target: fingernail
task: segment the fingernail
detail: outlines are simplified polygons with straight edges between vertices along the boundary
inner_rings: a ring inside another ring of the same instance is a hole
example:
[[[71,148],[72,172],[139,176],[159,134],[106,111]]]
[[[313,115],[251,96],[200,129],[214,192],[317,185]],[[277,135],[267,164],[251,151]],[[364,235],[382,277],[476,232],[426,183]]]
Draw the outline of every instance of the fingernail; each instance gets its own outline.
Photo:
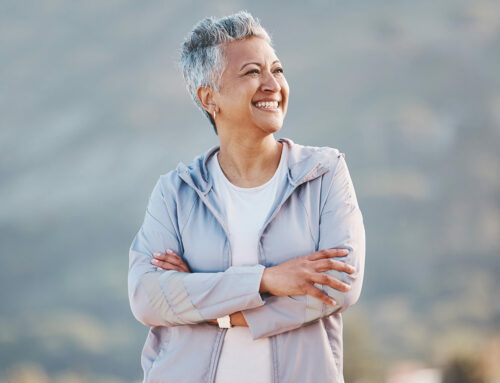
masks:
[[[152,262],[153,263],[158,263],[158,260],[157,259],[153,259]]]
[[[173,254],[173,251],[169,249],[168,249],[165,251],[169,254]]]
[[[351,288],[351,286],[347,284],[344,284],[344,287],[348,290],[352,289]]]
[[[330,305],[335,306],[336,305],[336,301],[332,300],[330,300]]]
[[[161,255],[159,253],[155,252],[154,255],[155,257]]]

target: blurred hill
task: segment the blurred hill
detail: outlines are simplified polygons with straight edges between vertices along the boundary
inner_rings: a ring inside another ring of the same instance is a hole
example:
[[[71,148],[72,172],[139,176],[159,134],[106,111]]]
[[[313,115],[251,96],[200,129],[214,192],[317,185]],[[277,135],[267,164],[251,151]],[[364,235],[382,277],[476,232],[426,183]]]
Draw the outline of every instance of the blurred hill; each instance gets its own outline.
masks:
[[[43,376],[95,376],[89,380],[138,381],[141,377],[139,355],[148,330],[133,319],[129,309],[126,286],[128,248],[143,219],[147,200],[159,175],[192,158],[218,142],[210,126],[190,100],[176,65],[182,40],[196,22],[207,15],[222,16],[245,8],[254,14],[270,32],[292,91],[288,114],[280,135],[302,144],[333,146],[345,153],[365,221],[367,240],[367,263],[363,295],[358,305],[346,314],[346,372],[354,381],[380,381],[389,366],[409,359],[442,366],[460,350],[480,350],[500,329],[500,234],[500,2],[455,0],[407,2],[388,0],[348,2],[317,0],[307,2],[191,1],[146,2],[114,1],[67,2],[58,0],[25,3],[10,0],[0,3],[0,298],[0,377],[15,376],[19,364]]]

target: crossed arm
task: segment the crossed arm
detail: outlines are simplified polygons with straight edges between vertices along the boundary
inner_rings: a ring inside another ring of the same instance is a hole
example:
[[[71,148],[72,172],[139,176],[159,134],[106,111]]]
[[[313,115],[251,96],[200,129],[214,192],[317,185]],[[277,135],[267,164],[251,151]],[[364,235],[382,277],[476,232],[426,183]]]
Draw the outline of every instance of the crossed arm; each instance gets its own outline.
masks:
[[[348,250],[342,249],[330,249],[313,253],[309,255],[293,259],[276,266],[264,269],[259,288],[259,293],[268,293],[278,296],[308,294],[331,306],[335,306],[337,302],[313,284],[321,283],[343,292],[348,292],[351,286],[322,272],[336,270],[352,274],[356,271],[351,265],[332,259],[334,257],[343,257],[348,254]],[[180,256],[168,248],[166,253],[155,253],[151,263],[160,270],[173,270],[186,273],[191,272],[188,266]],[[242,312],[238,312],[230,314],[232,326],[249,326]],[[218,323],[216,319],[209,319],[208,322]]]
[[[234,267],[220,273],[190,273],[182,265],[180,256],[175,263],[178,242],[159,181],[151,196],[145,220],[130,249],[129,295],[132,311],[138,320],[149,326],[171,326],[207,322],[231,313],[233,325],[248,325],[254,339],[274,335],[297,328],[316,319],[344,310],[357,301],[361,290],[365,251],[365,236],[363,222],[347,167],[342,155],[337,163],[320,219],[319,252],[293,259],[275,267],[265,268],[261,265]],[[172,266],[161,271],[151,262],[153,258],[167,262]],[[154,257],[154,253],[161,253],[168,248],[172,249],[173,253]],[[264,291],[272,294],[263,300],[261,295]],[[335,249],[348,250],[347,255]],[[341,261],[332,258],[342,256]]]

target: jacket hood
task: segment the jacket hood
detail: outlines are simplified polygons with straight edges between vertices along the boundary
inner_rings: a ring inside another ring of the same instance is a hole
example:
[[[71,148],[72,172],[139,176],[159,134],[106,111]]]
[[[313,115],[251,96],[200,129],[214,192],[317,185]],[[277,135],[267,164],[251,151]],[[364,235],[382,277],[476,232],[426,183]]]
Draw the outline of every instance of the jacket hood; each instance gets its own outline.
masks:
[[[288,180],[294,187],[316,178],[322,175],[333,168],[336,162],[337,158],[341,155],[338,149],[327,147],[320,147],[306,146],[294,143],[291,139],[285,138],[279,138],[278,141],[286,145],[288,149],[287,166],[288,164]],[[213,146],[209,150],[195,158],[191,164],[186,165],[180,161],[176,169],[179,177],[192,187],[199,190],[202,194],[207,194],[210,190],[212,186],[212,179],[207,170],[207,162],[211,156],[215,154],[220,148],[220,146]]]

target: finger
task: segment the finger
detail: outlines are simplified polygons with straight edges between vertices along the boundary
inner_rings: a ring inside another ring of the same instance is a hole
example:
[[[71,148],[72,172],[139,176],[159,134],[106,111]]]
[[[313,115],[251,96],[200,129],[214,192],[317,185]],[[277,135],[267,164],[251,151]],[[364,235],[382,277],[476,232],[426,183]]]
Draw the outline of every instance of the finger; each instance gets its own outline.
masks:
[[[346,292],[350,291],[351,287],[347,284],[342,282],[335,278],[325,273],[315,273],[311,275],[310,280],[316,283],[329,286],[332,288],[342,292]]]
[[[188,268],[187,264],[180,255],[169,249],[167,249],[167,253],[170,258],[169,257],[169,261],[175,264],[176,264],[182,268],[184,268],[189,271],[189,266]]]
[[[169,250],[168,249],[166,253],[154,253],[154,257],[158,259],[166,261],[167,260],[181,260],[182,262],[182,258],[178,255],[175,253],[169,252]]]
[[[173,252],[169,254],[155,253],[154,252],[154,257],[159,260],[168,262],[176,265],[187,270],[189,270],[189,269],[186,264],[182,259],[180,256]],[[168,249],[167,252],[169,251]]]
[[[180,259],[180,263],[178,259],[173,260],[171,256],[168,256],[165,262],[171,266],[175,266],[176,268],[175,270],[183,272],[188,272],[189,274],[190,270],[189,267],[181,260]]]
[[[154,259],[151,261],[153,265],[160,268],[164,270],[172,270],[182,272],[186,272],[182,268],[177,265],[175,265],[165,261],[161,261],[157,259]]]
[[[172,265],[167,268],[157,267],[157,271],[171,271],[182,272],[186,272],[178,267],[179,266],[174,266]]]
[[[306,294],[312,296],[326,304],[333,306],[335,306],[336,302],[324,292],[313,285],[308,285],[307,289]]]
[[[348,274],[352,274],[355,272],[355,268],[348,264],[344,262],[331,259],[321,259],[314,262],[314,267],[315,271],[323,272],[324,271],[335,270],[348,273]]]
[[[160,261],[161,267],[166,270],[174,270],[176,271],[189,273],[190,271],[186,265],[180,266],[167,261]]]
[[[170,249],[167,249],[164,253],[156,252],[153,254],[156,255],[163,256],[172,255],[176,257],[178,257],[182,259],[179,255],[179,254],[175,252]]]
[[[313,261],[326,258],[337,257],[343,257],[349,254],[349,250],[345,249],[336,248],[332,249],[326,249],[318,251],[307,256],[307,259]]]

